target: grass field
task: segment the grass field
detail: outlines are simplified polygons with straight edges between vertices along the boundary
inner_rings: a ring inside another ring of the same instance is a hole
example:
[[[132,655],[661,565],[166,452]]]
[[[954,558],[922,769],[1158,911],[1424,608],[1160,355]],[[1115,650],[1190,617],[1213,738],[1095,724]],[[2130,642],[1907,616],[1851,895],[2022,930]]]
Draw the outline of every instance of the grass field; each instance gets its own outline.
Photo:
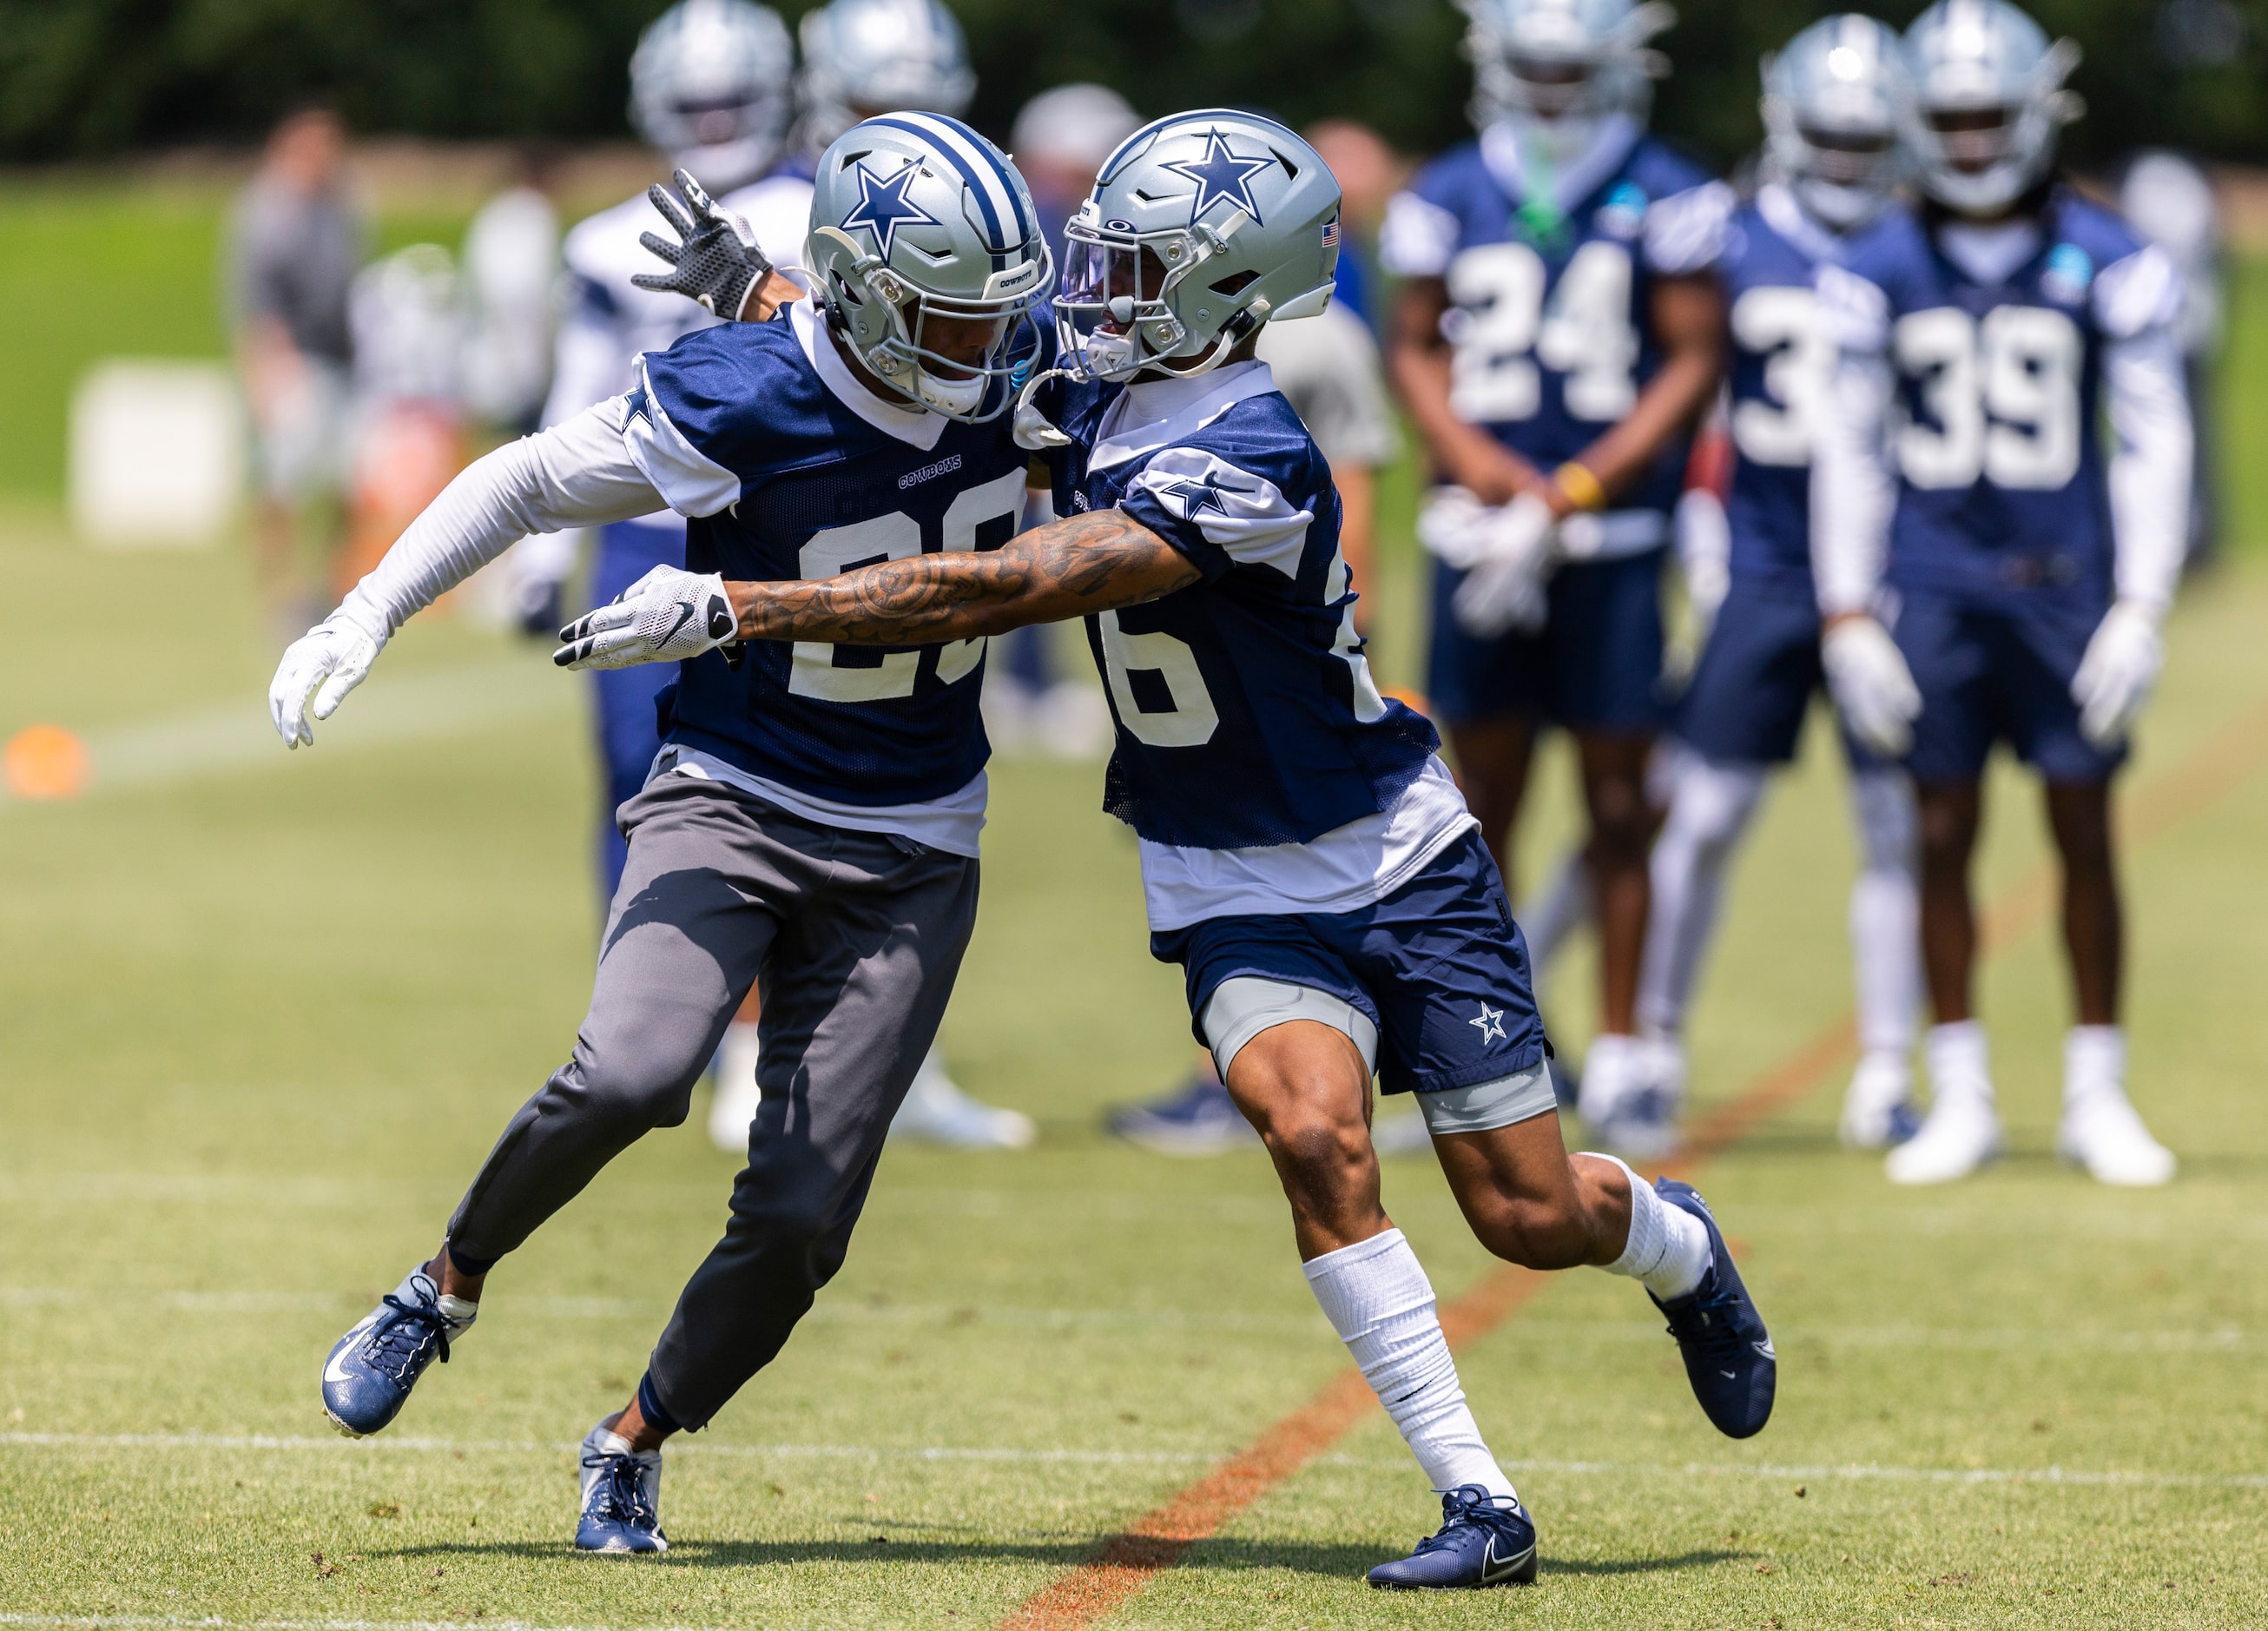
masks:
[[[689,1126],[647,1139],[496,1275],[484,1323],[386,1438],[350,1445],[327,1431],[314,1385],[327,1345],[422,1254],[502,1121],[564,1052],[586,993],[594,918],[585,860],[592,798],[578,689],[531,653],[444,623],[407,633],[311,754],[262,741],[266,649],[236,557],[90,556],[31,498],[0,514],[0,735],[48,720],[85,734],[96,767],[86,797],[0,810],[0,1626],[991,1627],[1331,1384],[1346,1363],[1300,1278],[1281,1201],[1257,1155],[1174,1163],[1106,1140],[1096,1112],[1174,1079],[1189,1052],[1177,976],[1146,957],[1130,843],[1098,809],[1095,768],[1017,763],[997,769],[983,919],[945,1034],[964,1082],[1041,1120],[1040,1148],[1015,1157],[893,1151],[847,1267],[778,1363],[669,1461],[667,1559],[637,1562],[572,1554],[573,1443],[635,1379],[679,1285],[717,1234],[733,1166]],[[1984,985],[2013,1153],[1971,1185],[1915,1194],[1834,1146],[1849,852],[1838,769],[1822,733],[1772,801],[1744,862],[1693,1038],[1700,1109],[1786,1102],[1699,1169],[1772,1325],[1783,1362],[1779,1414],[1760,1439],[1732,1445],[1702,1422],[1657,1321],[1631,1286],[1594,1273],[1508,1281],[1471,1243],[1430,1162],[1392,1162],[1387,1199],[1464,1325],[1463,1382],[1543,1528],[1544,1573],[1532,1590],[1417,1600],[1368,1593],[1359,1575],[1433,1526],[1422,1483],[1376,1406],[1116,1606],[1110,1627],[2236,1627],[2268,1624],[2268,1295],[2263,1292],[2268,855],[2268,570],[2242,555],[2177,614],[2172,668],[2127,787],[2136,1097],[2185,1165],[2165,1192],[2109,1192],[2050,1156],[2065,1002],[2032,790],[2004,776],[1980,872],[2002,928]],[[1557,847],[1566,787],[1555,763],[1528,855]],[[1582,964],[1569,963],[1556,1007],[1580,1041]],[[1395,616],[1388,661],[1407,673],[1410,620]]]

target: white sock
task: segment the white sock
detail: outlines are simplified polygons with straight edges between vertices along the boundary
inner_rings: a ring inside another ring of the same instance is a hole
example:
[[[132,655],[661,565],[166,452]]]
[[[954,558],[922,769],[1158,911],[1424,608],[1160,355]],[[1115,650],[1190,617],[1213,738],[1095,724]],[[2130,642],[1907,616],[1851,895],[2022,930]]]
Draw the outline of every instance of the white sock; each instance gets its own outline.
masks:
[[[1439,1319],[1431,1283],[1401,1230],[1390,1230],[1302,1264],[1315,1298],[1439,1493],[1472,1483],[1499,1497],[1516,1497],[1513,1487],[1489,1451],[1466,1401]]]
[[[1869,771],[1854,775],[1851,786],[1852,805],[1862,851],[1860,871],[1853,882],[1848,913],[1861,1048],[1866,1052],[1905,1054],[1911,1046],[1920,1006],[1922,978],[1918,944],[1918,906],[1915,862],[1917,818],[1911,784],[1902,771]]]
[[[2099,1095],[2123,1097],[2126,1049],[2124,1028],[2117,1025],[2080,1025],[2068,1030],[2065,1042],[2064,1102],[2067,1110]]]
[[[1662,1200],[1657,1192],[1617,1156],[1585,1153],[1591,1158],[1611,1162],[1624,1171],[1631,1191],[1631,1222],[1625,1248],[1620,1257],[1604,1267],[1607,1272],[1638,1279],[1654,1297],[1665,1303],[1692,1293],[1712,1264],[1713,1255],[1707,1230],[1698,1218]]]
[[[440,1293],[438,1280],[422,1266],[412,1271],[396,1289],[395,1296],[405,1303],[414,1303],[420,1294],[419,1280],[432,1288],[439,1311],[449,1324],[448,1339],[453,1347],[468,1332],[478,1313],[479,1304],[475,1302]]]
[[[1991,1077],[1986,1035],[1980,1022],[1973,1020],[1933,1026],[1925,1036],[1925,1052],[1932,1089],[1933,1110],[1952,1096],[1965,1096],[1980,1100],[1988,1110],[1993,1104],[1994,1094]]]

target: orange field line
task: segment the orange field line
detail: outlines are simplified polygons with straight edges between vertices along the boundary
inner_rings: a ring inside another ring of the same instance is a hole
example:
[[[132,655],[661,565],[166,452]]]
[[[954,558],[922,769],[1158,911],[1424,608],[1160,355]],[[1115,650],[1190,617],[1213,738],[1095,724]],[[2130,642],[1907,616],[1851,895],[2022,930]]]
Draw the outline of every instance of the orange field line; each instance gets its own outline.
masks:
[[[1086,1559],[1019,1605],[1001,1623],[1001,1631],[1078,1631],[1109,1615],[1226,1523],[1338,1442],[1374,1405],[1373,1392],[1358,1370],[1344,1370],[1241,1450],[1098,1546]],[[1709,1111],[1690,1127],[1684,1144],[1657,1166],[1665,1174],[1690,1174],[1808,1092],[1856,1052],[1855,1021],[1847,1011],[1769,1068],[1733,1099]],[[2124,806],[2129,845],[2154,838],[2232,792],[2268,758],[2268,703],[2221,727],[2164,775],[2137,789]],[[1492,1270],[1440,1310],[1442,1327],[1454,1349],[1476,1339],[1509,1317],[1548,1283],[1547,1274],[1505,1264]],[[2046,918],[2055,900],[2054,868],[2044,863],[2029,872],[1988,906],[1982,927],[1987,954],[2004,949]]]

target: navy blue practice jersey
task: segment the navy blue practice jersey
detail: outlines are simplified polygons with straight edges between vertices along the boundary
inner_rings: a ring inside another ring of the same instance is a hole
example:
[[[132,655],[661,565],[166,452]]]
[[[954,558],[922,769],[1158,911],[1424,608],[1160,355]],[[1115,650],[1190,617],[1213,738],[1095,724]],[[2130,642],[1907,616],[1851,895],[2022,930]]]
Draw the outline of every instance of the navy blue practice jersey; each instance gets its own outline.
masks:
[[[1841,242],[1803,213],[1793,196],[1778,184],[1768,184],[1734,215],[1727,232],[1720,268],[1726,285],[1732,351],[1728,380],[1729,428],[1736,454],[1727,511],[1731,542],[1728,568],[1734,585],[1810,600],[1814,594],[1809,550],[1809,490],[1814,429],[1834,358],[1813,285],[1819,265],[1839,259]]]
[[[1339,546],[1340,507],[1327,463],[1262,363],[1234,365],[1184,387],[1181,410],[1115,439],[1124,387],[1077,386],[1062,393],[1057,421],[1075,444],[1056,457],[1056,508],[1062,514],[1116,507],[1174,545],[1203,573],[1201,580],[1156,601],[1088,617],[1089,643],[1106,682],[1117,733],[1106,784],[1106,808],[1152,843],[1220,849],[1301,843],[1388,808],[1433,754],[1439,741],[1425,718],[1378,693],[1352,621],[1355,596]]]
[[[1012,536],[1020,521],[1028,456],[1013,444],[1006,417],[983,425],[902,413],[936,439],[924,446],[889,433],[844,404],[808,359],[791,320],[703,329],[644,361],[644,385],[631,395],[631,441],[667,498],[708,483],[702,507],[732,499],[688,522],[687,565],[738,580],[817,579],[873,563],[942,550],[996,549]],[[827,800],[867,807],[929,801],[958,791],[982,770],[990,753],[979,712],[984,639],[898,648],[753,641],[737,668],[717,651],[684,663],[664,721],[664,739],[708,752],[753,774]]]
[[[1442,327],[1453,347],[1451,407],[1462,420],[1489,429],[1503,444],[1546,471],[1579,454],[1630,410],[1664,359],[1652,324],[1652,286],[1657,276],[1702,270],[1714,256],[1725,212],[1720,191],[1704,171],[1650,137],[1637,135],[1565,209],[1521,196],[1518,156],[1508,127],[1498,125],[1425,166],[1390,215],[1382,255],[1398,274],[1441,276],[1452,305]],[[1651,472],[1621,501],[1625,507],[1666,512],[1675,506],[1689,451],[1683,437],[1662,449]]]
[[[2099,415],[2105,345],[2163,320],[2178,292],[2170,267],[2109,211],[2059,188],[2042,211],[2036,252],[2000,284],[1983,284],[1949,260],[1919,217],[1899,210],[1853,243],[1843,270],[1821,276],[1833,327],[1845,349],[1886,351],[1897,392],[1890,453],[1900,486],[1885,575],[1891,585],[1996,602],[2033,588],[2059,589],[2091,603],[2109,597],[2113,542]]]

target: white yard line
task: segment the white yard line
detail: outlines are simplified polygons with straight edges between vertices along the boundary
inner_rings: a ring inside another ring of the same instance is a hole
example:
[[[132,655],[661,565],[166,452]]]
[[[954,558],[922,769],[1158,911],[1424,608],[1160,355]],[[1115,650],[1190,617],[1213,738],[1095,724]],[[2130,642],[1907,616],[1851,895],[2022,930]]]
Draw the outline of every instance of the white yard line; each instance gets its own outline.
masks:
[[[1502,1463],[1508,1472],[1581,1476],[1723,1477],[1782,1481],[1883,1481],[1962,1485],[2036,1485],[2075,1487],[2122,1487],[2268,1490],[2268,1474],[2188,1474],[2120,1469],[1911,1467],[1881,1464],[1667,1463],[1521,1458]],[[445,1439],[385,1436],[357,1442],[335,1436],[197,1434],[59,1434],[0,1431],[0,1448],[121,1449],[166,1451],[342,1452],[572,1454],[578,1446],[563,1442]],[[1207,1464],[1221,1458],[1216,1452],[973,1446],[749,1445],[691,1441],[677,1441],[669,1454],[755,1459],[822,1459],[1092,1465],[1182,1465]],[[1317,1458],[1317,1465],[1355,1468],[1406,1470],[1407,1458],[1330,1455]]]
[[[1317,1311],[1265,1312],[1170,1308],[1053,1308],[984,1304],[879,1303],[847,1298],[819,1303],[805,1318],[817,1325],[929,1326],[1052,1331],[1172,1332],[1191,1330],[1328,1335],[1329,1327]],[[2062,1328],[1955,1328],[1888,1325],[1865,1327],[1800,1326],[1775,1328],[1780,1343],[1816,1342],[1837,1347],[1869,1349],[1916,1347],[1959,1351],[2179,1354],[2258,1352],[2268,1346],[2268,1332],[2235,1328],[2088,1332]],[[367,1308],[367,1298],[342,1293],[177,1290],[0,1285],[0,1309],[117,1307],[194,1314],[357,1313]],[[593,1321],[660,1318],[674,1305],[671,1299],[559,1296],[498,1297],[498,1317]],[[1558,1342],[1582,1339],[1654,1346],[1664,1340],[1659,1326],[1644,1320],[1578,1320],[1528,1317],[1507,1330]]]
[[[380,667],[334,719],[317,727],[317,745],[312,751],[320,760],[373,747],[463,734],[578,706],[581,688],[567,675],[532,657],[495,659],[437,669],[390,674]],[[220,772],[282,768],[294,761],[269,721],[262,696],[88,732],[85,737],[91,764],[85,797],[167,786]],[[0,794],[0,805],[26,802]]]

